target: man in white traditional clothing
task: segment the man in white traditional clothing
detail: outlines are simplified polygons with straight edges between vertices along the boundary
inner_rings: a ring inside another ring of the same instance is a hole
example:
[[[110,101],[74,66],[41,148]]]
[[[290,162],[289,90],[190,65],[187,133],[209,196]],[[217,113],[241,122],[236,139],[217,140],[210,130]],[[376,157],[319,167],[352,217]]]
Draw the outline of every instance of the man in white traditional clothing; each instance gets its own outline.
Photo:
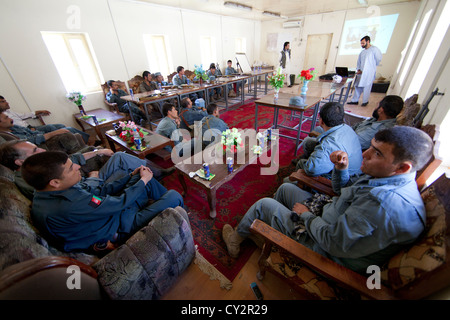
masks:
[[[290,44],[289,42],[285,42],[283,46],[283,50],[280,52],[280,56],[279,60],[281,68],[282,68],[282,72],[285,76],[286,82],[287,80],[288,87],[292,87],[293,84],[290,78],[290,65],[291,55]]]
[[[363,93],[363,102],[361,106],[367,106],[372,86],[376,76],[376,68],[380,63],[382,58],[382,54],[380,50],[376,47],[370,44],[370,36],[366,36],[361,39],[361,47],[364,49],[359,55],[357,63],[357,69],[355,83],[355,91],[350,102],[347,104],[357,105],[360,97],[361,93]]]

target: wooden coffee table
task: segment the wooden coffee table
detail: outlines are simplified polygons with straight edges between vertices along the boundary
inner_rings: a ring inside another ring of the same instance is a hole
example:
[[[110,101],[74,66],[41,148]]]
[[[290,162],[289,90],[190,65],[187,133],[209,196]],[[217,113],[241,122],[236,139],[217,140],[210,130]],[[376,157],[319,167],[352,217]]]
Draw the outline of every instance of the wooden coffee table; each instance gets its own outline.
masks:
[[[166,146],[175,146],[172,140],[147,129],[141,127],[140,128],[148,133],[148,135],[145,135],[141,144],[146,147],[143,151],[141,151],[130,149],[134,145],[123,140],[117,135],[113,134],[105,133],[106,138],[109,143],[110,147],[112,151],[116,152],[116,145],[118,145],[128,153],[132,154],[142,159],[144,159],[147,155],[158,151],[162,149]]]
[[[85,131],[84,125],[86,125],[93,128],[100,139],[102,144],[106,146],[106,141],[101,129],[108,127],[112,127],[112,123],[122,121],[123,121],[127,118],[123,115],[119,114],[102,109],[95,109],[87,111],[87,115],[92,115],[96,116],[96,117],[99,122],[97,125],[92,118],[92,117],[84,119],[82,117],[79,113],[73,115],[76,121],[83,131]],[[99,121],[104,118],[104,121]]]
[[[223,164],[213,163],[209,165],[210,173],[216,176],[210,180],[203,179],[196,175],[191,178],[189,174],[198,170],[203,167],[203,164],[195,164],[195,155],[175,165],[175,167],[178,173],[179,180],[183,188],[183,193],[182,191],[183,198],[187,193],[188,189],[185,180],[188,179],[201,187],[206,191],[207,195],[211,218],[216,218],[216,192],[219,187],[233,179],[235,175],[245,169],[248,165],[256,162],[259,156],[253,153],[247,143],[245,150],[239,151],[245,154],[245,162],[240,164],[236,163],[236,157],[234,161],[233,172],[228,173],[227,165],[223,158]],[[274,162],[274,152],[278,151],[278,137],[270,143],[266,143],[262,154],[267,154],[268,151],[272,149],[271,161]]]

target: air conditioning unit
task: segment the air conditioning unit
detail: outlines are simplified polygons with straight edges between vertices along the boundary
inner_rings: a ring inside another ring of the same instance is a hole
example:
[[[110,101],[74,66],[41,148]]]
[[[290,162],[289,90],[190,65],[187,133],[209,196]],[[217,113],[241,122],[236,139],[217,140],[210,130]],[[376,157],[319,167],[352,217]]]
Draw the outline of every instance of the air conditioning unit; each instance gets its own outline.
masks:
[[[303,24],[303,20],[296,20],[294,21],[289,21],[283,22],[283,28],[301,28]]]

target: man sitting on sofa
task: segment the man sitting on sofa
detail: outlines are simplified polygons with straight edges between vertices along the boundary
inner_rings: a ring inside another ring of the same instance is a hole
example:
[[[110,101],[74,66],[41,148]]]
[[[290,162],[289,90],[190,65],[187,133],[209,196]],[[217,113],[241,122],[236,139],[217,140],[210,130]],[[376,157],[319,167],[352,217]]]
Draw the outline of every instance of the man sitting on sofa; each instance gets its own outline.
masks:
[[[181,100],[180,104],[181,110],[179,116],[181,120],[180,123],[180,128],[188,130],[191,130],[191,126],[193,125],[195,121],[201,121],[203,117],[207,116],[206,108],[202,108],[200,109],[194,108],[191,99],[187,97]]]
[[[45,133],[38,131],[33,131],[27,128],[21,127],[14,125],[13,120],[8,117],[4,111],[0,110],[0,131],[12,134],[17,138],[27,140],[35,144],[43,147],[47,149],[49,143],[54,146],[59,146],[65,151],[69,153],[73,153],[78,151],[81,147],[79,142],[75,135],[66,128],[62,128],[51,132]]]
[[[162,169],[153,166],[153,163],[148,160],[144,160],[123,152],[114,153],[111,149],[100,149],[83,153],[75,153],[69,156],[72,162],[84,167],[84,171],[91,170],[91,165],[87,163],[98,156],[102,159],[101,163],[103,164],[99,170],[89,171],[85,180],[90,183],[99,183],[103,181],[112,181],[130,173],[139,166],[143,165],[148,167],[153,171],[155,179],[160,180],[168,174],[174,171],[174,168],[168,169]],[[45,149],[40,148],[34,144],[25,140],[13,140],[0,145],[0,163],[15,172],[15,183],[21,192],[28,198],[32,200],[35,190],[23,180],[21,172],[21,167],[23,163],[29,156],[46,151]]]
[[[348,168],[349,162],[348,155],[342,151],[334,151],[329,158],[334,163],[333,178],[333,189],[339,194],[317,210],[308,206],[313,195],[290,183],[283,184],[276,193],[274,198],[265,198],[258,201],[249,209],[235,230],[229,225],[225,225],[222,232],[229,254],[234,257],[238,256],[241,242],[250,235],[250,226],[255,219],[261,220],[309,248],[357,272],[365,273],[369,265],[381,265],[402,248],[414,242],[422,232],[425,226],[426,210],[415,181],[416,171],[421,169],[429,160],[432,154],[433,142],[429,136],[419,129],[403,126],[398,126],[378,132],[372,140],[371,147],[364,152],[361,170],[365,174],[351,177]],[[316,211],[317,215],[311,212]]]
[[[90,135],[80,130],[71,127],[67,127],[62,124],[51,124],[36,126],[37,127],[32,126],[24,120],[31,118],[34,118],[39,115],[48,115],[51,113],[46,110],[37,110],[34,112],[23,114],[12,111],[9,104],[6,99],[2,96],[0,96],[0,110],[3,110],[8,117],[14,121],[14,125],[21,127],[27,128],[33,131],[37,130],[43,133],[48,133],[60,129],[64,128],[75,134],[75,133],[79,133],[87,145]]]
[[[84,183],[81,178],[80,166],[72,162],[64,152],[41,152],[28,157],[22,165],[22,176],[27,183],[36,189],[32,206],[32,218],[36,226],[48,240],[52,241],[65,251],[87,250],[99,243],[105,243],[110,242],[120,244],[144,226],[157,215],[165,209],[184,205],[182,196],[174,190],[168,190],[153,178],[153,174],[148,167],[141,166],[119,179],[94,186]],[[148,204],[150,200],[154,200],[153,204]]]

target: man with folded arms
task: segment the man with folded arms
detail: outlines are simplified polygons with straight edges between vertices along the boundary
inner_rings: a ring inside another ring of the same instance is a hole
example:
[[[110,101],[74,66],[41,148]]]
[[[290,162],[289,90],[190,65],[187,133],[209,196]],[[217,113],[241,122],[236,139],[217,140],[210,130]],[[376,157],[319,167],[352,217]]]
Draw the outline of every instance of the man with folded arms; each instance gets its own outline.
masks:
[[[430,137],[419,129],[403,126],[399,126],[379,131],[372,140],[370,148],[364,152],[361,168],[363,175],[349,176],[347,153],[340,151],[334,151],[329,158],[334,164],[332,184],[334,191],[339,194],[321,208],[316,216],[304,203],[308,203],[312,195],[293,184],[285,183],[277,191],[274,198],[265,198],[258,201],[249,209],[235,230],[229,225],[225,225],[222,232],[228,251],[233,258],[238,256],[241,242],[251,235],[249,228],[255,219],[261,220],[314,251],[319,253],[340,264],[357,272],[365,273],[369,265],[381,265],[402,248],[413,243],[424,230],[426,214],[425,207],[415,181],[416,171],[421,169],[429,160],[432,154],[433,143]],[[298,225],[304,225],[303,232],[298,232]]]
[[[37,228],[43,233],[46,238],[64,251],[87,250],[99,243],[111,242],[117,244],[121,243],[151,221],[158,214],[169,207],[183,206],[183,199],[179,193],[173,190],[168,190],[153,178],[153,173],[148,167],[140,166],[128,175],[113,181],[95,186],[81,182],[80,166],[72,162],[64,152],[42,152],[27,158],[22,165],[22,176],[27,183],[36,189],[32,206],[32,218]],[[149,199],[154,201],[149,206]]]

